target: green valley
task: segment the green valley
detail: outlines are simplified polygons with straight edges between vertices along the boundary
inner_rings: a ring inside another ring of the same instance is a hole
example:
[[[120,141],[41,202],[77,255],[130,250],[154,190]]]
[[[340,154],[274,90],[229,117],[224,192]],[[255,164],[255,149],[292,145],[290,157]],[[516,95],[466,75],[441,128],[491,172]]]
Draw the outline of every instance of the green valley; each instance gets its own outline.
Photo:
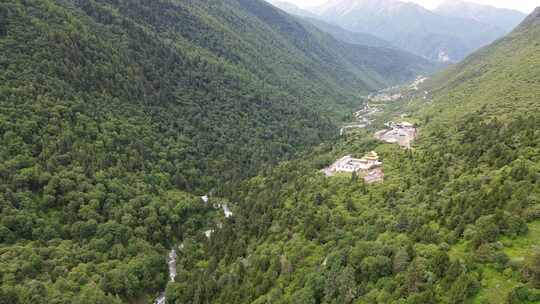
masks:
[[[227,221],[221,230],[207,242],[197,246],[206,254],[201,255],[197,250],[183,251],[179,263],[181,278],[170,284],[166,295],[176,304],[201,299],[198,303],[534,303],[540,302],[538,273],[540,258],[537,223],[539,219],[540,145],[537,127],[540,117],[535,109],[540,91],[533,86],[540,78],[537,73],[538,47],[530,41],[539,41],[538,10],[513,33],[469,58],[465,62],[434,77],[403,99],[387,105],[372,128],[353,130],[336,142],[322,145],[299,160],[283,163],[236,188],[231,197],[238,203],[234,219]],[[383,183],[367,185],[349,174],[326,177],[318,171],[347,153],[359,157],[372,149],[378,152],[384,164],[385,179]],[[405,112],[419,125],[420,134],[412,150],[403,150],[394,145],[382,144],[373,138],[373,131],[382,126],[380,119],[398,119]],[[499,81],[504,70],[512,81]],[[506,53],[518,46],[511,57]]]
[[[165,287],[167,279],[165,249],[173,246],[187,233],[202,229],[215,212],[198,197],[205,193],[225,193],[237,183],[264,168],[336,136],[338,123],[362,93],[413,77],[416,73],[434,69],[436,64],[406,53],[344,44],[259,1],[86,1],[33,0],[29,1],[1,1],[0,6],[0,158],[0,303],[107,303],[149,300]]]
[[[76,303],[241,304],[315,304],[540,303],[540,43],[540,7],[513,32],[440,73],[440,65],[400,50],[346,43],[259,0],[3,0],[0,9],[0,304]],[[321,171],[345,155],[365,163],[370,156],[384,177],[368,184],[359,171],[325,176]],[[407,125],[411,138],[382,141],[375,137],[377,130]]]

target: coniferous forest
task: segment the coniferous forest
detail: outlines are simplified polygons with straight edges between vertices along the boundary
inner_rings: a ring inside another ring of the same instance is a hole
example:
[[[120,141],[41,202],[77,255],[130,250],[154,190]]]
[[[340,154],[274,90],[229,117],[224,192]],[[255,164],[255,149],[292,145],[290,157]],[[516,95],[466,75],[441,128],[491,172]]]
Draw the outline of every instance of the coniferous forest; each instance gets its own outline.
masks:
[[[346,44],[260,0],[3,0],[0,6],[0,304],[29,303],[152,303],[164,289],[167,303],[296,303],[301,304],[540,303],[540,42],[540,10],[536,10],[513,33],[439,73],[440,65],[400,50]],[[419,74],[433,74],[422,86],[429,99],[413,94],[403,101],[383,106],[383,116],[371,126],[339,136],[341,124],[366,103],[367,93],[412,81]],[[326,177],[319,171],[346,154],[360,155],[375,149],[384,163],[385,181],[367,185],[357,174]],[[372,134],[388,118],[407,112],[420,130],[411,150],[377,141]],[[170,283],[167,253],[177,248],[176,277]],[[234,216],[223,215],[221,204],[228,204]]]

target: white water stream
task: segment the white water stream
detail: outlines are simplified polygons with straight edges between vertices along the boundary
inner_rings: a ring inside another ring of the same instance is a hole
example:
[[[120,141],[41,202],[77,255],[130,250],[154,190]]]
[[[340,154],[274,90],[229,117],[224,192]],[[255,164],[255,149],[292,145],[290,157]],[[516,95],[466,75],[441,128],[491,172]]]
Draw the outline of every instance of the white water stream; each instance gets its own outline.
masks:
[[[177,258],[177,254],[175,249],[172,249],[169,253],[167,261],[169,272],[169,278],[171,282],[174,282],[175,278],[177,274],[176,265]],[[157,299],[156,298],[155,304],[165,304],[166,300],[165,291],[163,291]]]
[[[171,282],[174,282],[177,274],[176,264],[177,260],[177,253],[175,249],[172,249],[169,253],[167,261],[169,272],[169,277]],[[165,291],[163,291],[158,298],[153,302],[156,304],[165,304],[166,300]],[[226,204],[221,205],[223,211],[226,218],[233,216],[233,213]],[[215,230],[206,230],[205,234],[208,239]],[[207,204],[209,197],[205,195],[200,198]],[[183,247],[183,243],[179,248],[182,249]]]

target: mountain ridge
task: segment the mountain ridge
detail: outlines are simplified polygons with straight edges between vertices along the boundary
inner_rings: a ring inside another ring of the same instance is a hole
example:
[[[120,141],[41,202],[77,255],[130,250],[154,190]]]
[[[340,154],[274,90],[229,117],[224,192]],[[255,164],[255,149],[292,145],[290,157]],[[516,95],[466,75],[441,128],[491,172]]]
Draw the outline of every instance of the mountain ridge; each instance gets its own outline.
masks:
[[[340,26],[325,22],[317,18],[303,17],[303,19],[312,24],[320,30],[324,32],[328,33],[336,38],[341,41],[353,44],[369,46],[374,47],[389,48],[398,49],[387,41],[370,34],[363,33],[357,32],[352,32],[342,28]]]
[[[376,47],[393,47],[390,43],[380,38],[370,34],[357,32],[351,32],[335,24],[329,23],[322,20],[312,13],[306,10],[304,10],[295,5],[285,1],[269,1],[268,2],[282,10],[292,15],[295,15],[310,23],[322,31],[330,34],[341,41],[354,44]]]
[[[316,15],[307,10],[303,9],[292,3],[286,1],[276,0],[269,0],[266,2],[268,2],[276,7],[281,9],[286,12],[290,14],[299,16],[304,17],[312,17],[310,18],[316,17]]]
[[[464,1],[453,1],[447,0],[439,5],[434,11],[439,14],[452,17],[468,19],[498,27],[507,32],[509,32],[515,28],[527,15],[516,10],[506,9]]]
[[[540,8],[539,7],[506,36],[483,48],[467,58],[462,62],[440,73],[432,80],[425,83],[428,88],[444,92],[446,96],[456,90],[467,91],[468,94],[460,98],[460,107],[485,107],[491,111],[497,112],[497,108],[506,109],[511,106],[512,100],[517,98],[513,95],[519,95],[521,100],[529,103],[519,104],[514,104],[513,112],[527,113],[538,106],[534,101],[534,97],[540,97],[536,95],[526,94],[526,84],[532,80],[540,78],[540,74],[534,69],[535,64],[540,64],[540,59],[536,54],[540,49],[540,45],[529,43],[540,38]],[[481,80],[484,87],[472,91],[463,88]],[[529,85],[531,93],[536,91],[536,84],[533,80]],[[459,111],[456,104],[451,108],[459,118]],[[506,75],[507,79],[503,81],[499,80],[500,75]],[[467,100],[476,100],[475,104],[467,104]],[[514,93],[515,88],[520,88],[525,91],[518,90]]]
[[[523,27],[525,27],[530,26],[535,23],[540,22],[540,7],[538,7],[518,26]]]
[[[382,38],[402,49],[433,60],[448,58],[454,62],[461,60],[472,51],[486,45],[510,31],[516,21],[499,24],[501,28],[489,24],[482,20],[482,22],[454,13],[445,16],[429,10],[417,4],[395,0],[376,1],[370,0],[333,0],[310,10],[324,20],[328,22],[337,24],[348,30],[358,32],[366,32]],[[506,16],[509,11],[489,8],[502,16]],[[489,7],[483,6],[484,9]]]

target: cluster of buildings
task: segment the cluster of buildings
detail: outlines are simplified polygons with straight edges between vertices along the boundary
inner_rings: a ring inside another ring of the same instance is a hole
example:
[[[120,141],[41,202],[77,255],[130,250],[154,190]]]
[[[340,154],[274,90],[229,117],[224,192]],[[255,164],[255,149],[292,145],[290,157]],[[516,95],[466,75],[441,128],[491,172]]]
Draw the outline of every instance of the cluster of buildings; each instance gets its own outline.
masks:
[[[418,91],[419,89],[420,84],[424,83],[429,78],[422,76],[418,76],[416,79],[409,87],[410,90]]]
[[[357,173],[361,175],[367,183],[371,183],[375,182],[382,181],[384,177],[381,166],[382,166],[382,162],[379,161],[379,156],[375,151],[371,151],[361,158],[360,159],[354,158],[350,155],[345,156],[338,160],[330,166],[321,171],[327,176],[333,176],[337,173]]]
[[[411,147],[411,143],[417,136],[417,132],[416,127],[412,124],[407,122],[403,122],[399,123],[390,122],[386,124],[389,129],[379,131],[375,133],[375,138],[376,138],[385,142],[399,145],[403,148],[410,149]]]
[[[364,176],[363,177],[364,181],[368,184],[380,182],[383,182],[384,180],[384,173],[382,169],[383,168],[378,167],[371,170]]]

